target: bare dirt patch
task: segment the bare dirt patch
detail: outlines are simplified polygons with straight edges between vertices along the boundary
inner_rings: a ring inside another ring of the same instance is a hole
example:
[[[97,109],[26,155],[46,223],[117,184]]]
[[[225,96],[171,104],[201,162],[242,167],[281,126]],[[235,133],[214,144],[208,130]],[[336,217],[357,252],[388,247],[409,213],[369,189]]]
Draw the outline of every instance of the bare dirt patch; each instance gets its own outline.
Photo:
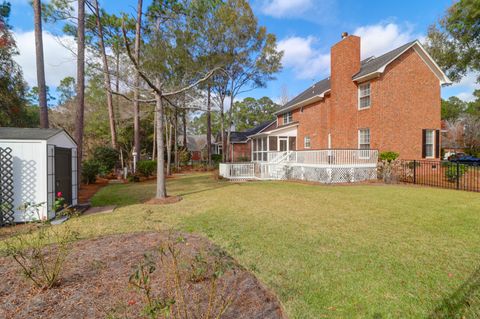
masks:
[[[154,205],[158,205],[171,204],[176,203],[182,200],[182,197],[180,196],[168,196],[167,198],[161,199],[157,198],[153,198],[145,202],[145,204]]]
[[[59,286],[48,290],[36,290],[20,273],[13,259],[4,257],[0,258],[0,318],[104,318],[115,313],[116,318],[142,318],[141,310],[145,304],[144,296],[127,284],[135,266],[141,262],[145,253],[150,253],[156,265],[160,264],[161,254],[158,249],[162,242],[168,241],[171,236],[165,233],[134,233],[79,241],[74,244],[73,249],[66,262]],[[232,265],[217,280],[218,287],[217,292],[219,300],[224,297],[221,293],[228,293],[231,299],[231,304],[220,318],[286,318],[280,304],[275,296],[270,292],[251,274],[202,237],[195,235],[175,234],[182,237],[179,258],[180,264],[185,260],[197,260],[199,255],[215,256]],[[185,291],[185,297],[190,309],[205,309],[207,305],[209,288],[212,282],[206,273],[201,273],[193,280],[189,281],[188,287]],[[168,270],[159,266],[151,276],[153,292],[157,295],[169,294]],[[189,318],[198,318],[199,311],[192,311]],[[212,261],[207,257],[207,262]]]

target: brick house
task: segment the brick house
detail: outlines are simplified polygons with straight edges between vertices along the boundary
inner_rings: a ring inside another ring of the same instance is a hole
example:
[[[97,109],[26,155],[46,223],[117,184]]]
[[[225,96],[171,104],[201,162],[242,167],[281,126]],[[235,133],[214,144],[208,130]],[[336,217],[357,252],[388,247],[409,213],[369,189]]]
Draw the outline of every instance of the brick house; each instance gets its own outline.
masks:
[[[380,151],[394,151],[399,153],[402,159],[440,158],[441,102],[440,90],[442,86],[452,83],[418,41],[412,41],[378,57],[370,57],[361,61],[360,56],[361,38],[343,33],[342,40],[331,47],[331,75],[310,87],[287,103],[284,107],[275,113],[277,120],[259,131],[247,133],[243,153],[250,148],[252,161],[266,161],[267,151],[282,151],[332,149],[376,149]],[[234,147],[231,158],[235,159]]]

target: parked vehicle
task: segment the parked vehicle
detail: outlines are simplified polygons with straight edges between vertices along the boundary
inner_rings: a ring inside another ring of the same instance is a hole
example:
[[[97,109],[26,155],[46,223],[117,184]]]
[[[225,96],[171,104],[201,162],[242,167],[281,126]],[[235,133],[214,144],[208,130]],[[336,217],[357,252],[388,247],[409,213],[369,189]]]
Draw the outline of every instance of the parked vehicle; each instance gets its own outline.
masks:
[[[475,157],[470,155],[457,156],[458,154],[455,155],[450,157],[449,156],[449,161],[457,163],[467,164],[476,166],[480,166],[480,158]]]
[[[465,155],[467,154],[463,153],[458,152],[460,153],[455,153],[452,155],[448,156],[448,161],[454,161],[461,157],[467,156]]]

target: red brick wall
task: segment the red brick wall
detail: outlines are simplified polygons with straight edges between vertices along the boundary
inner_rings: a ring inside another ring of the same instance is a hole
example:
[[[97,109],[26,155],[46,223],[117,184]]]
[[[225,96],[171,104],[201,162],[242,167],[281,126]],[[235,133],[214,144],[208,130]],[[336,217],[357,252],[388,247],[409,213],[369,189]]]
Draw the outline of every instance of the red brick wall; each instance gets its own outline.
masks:
[[[250,141],[247,143],[236,143],[231,145],[232,148],[233,158],[231,153],[229,157],[231,162],[237,162],[240,160],[238,159],[247,158],[249,162],[251,158],[251,143]]]
[[[353,36],[349,36],[332,47],[332,58],[331,95],[327,95],[324,100],[293,111],[294,121],[299,121],[297,136],[297,149],[302,150],[304,146],[304,136],[309,135],[311,142],[311,149],[323,149],[328,147],[328,133],[331,132],[332,142],[332,148],[358,148],[358,128],[370,128],[371,148],[383,151],[397,151],[403,159],[420,159],[422,155],[422,129],[440,129],[440,85],[438,79],[412,47],[388,66],[383,74],[378,78],[370,80],[371,96],[371,105],[369,109],[358,110],[358,85],[352,81],[352,76],[360,69],[360,38]],[[283,121],[283,116],[279,115],[279,126]]]

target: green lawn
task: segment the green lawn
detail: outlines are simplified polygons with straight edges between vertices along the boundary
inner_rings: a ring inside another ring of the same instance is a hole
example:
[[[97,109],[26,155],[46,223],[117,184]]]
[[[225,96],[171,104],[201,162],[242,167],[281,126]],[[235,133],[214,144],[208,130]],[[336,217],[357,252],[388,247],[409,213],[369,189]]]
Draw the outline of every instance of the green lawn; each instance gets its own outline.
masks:
[[[356,186],[319,186],[288,182],[257,182],[241,183],[217,182],[208,174],[186,176],[170,180],[168,186],[169,192],[183,196],[182,202],[164,206],[145,205],[140,202],[153,196],[155,185],[151,183],[107,186],[93,198],[93,205],[116,204],[122,206],[115,213],[81,217],[68,223],[77,226],[85,237],[102,234],[164,228],[175,228],[203,234],[224,248],[242,264],[251,270],[277,294],[291,318],[454,318],[477,318],[480,314],[480,194],[430,188],[368,185]]]

